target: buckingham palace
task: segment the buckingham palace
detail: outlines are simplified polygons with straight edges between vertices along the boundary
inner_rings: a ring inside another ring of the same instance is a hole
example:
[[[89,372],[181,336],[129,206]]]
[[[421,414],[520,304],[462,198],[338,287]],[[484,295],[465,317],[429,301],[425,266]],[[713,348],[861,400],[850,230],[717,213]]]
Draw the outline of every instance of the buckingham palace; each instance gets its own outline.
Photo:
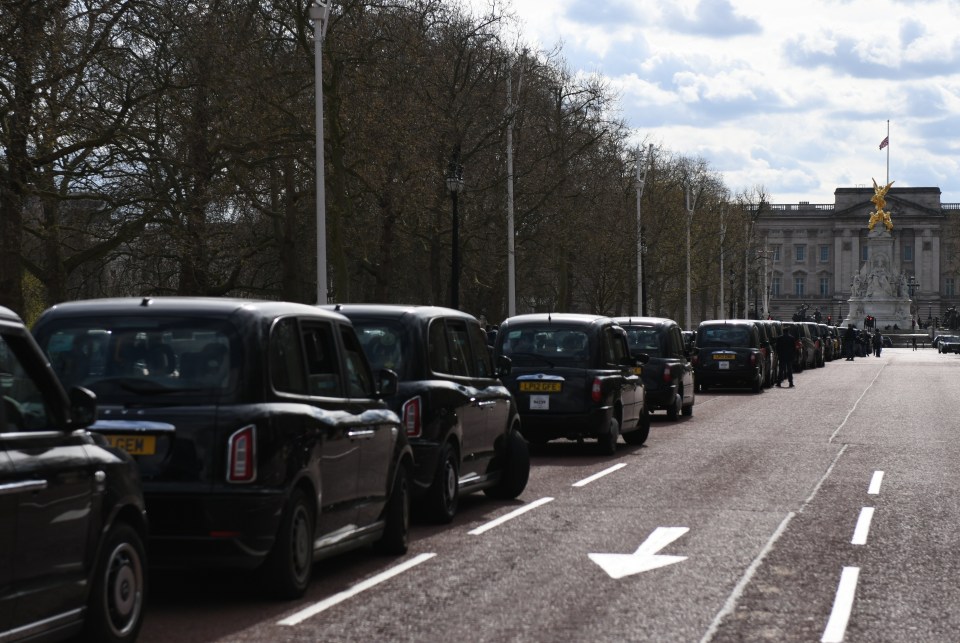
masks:
[[[851,312],[848,302],[855,277],[865,262],[869,262],[868,222],[874,209],[874,187],[836,188],[834,204],[772,204],[757,217],[754,237],[759,270],[754,284],[769,308],[764,313],[780,319],[787,319],[805,303],[811,312],[819,308],[824,319],[829,316],[836,324]],[[942,317],[945,310],[960,303],[957,291],[958,266],[957,261],[956,217],[960,214],[960,203],[941,203],[938,187],[890,188],[886,195],[886,206],[892,218],[893,256],[895,265],[891,267],[909,286],[913,314],[921,319]]]

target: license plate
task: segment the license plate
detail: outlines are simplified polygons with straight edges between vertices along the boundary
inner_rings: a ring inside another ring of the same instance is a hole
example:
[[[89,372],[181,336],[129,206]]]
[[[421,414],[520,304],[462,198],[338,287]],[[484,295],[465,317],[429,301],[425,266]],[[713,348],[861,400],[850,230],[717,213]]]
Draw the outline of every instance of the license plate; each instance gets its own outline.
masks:
[[[154,455],[156,452],[156,437],[145,435],[106,435],[104,436],[112,447],[121,449],[132,455]]]
[[[561,392],[562,388],[562,382],[556,381],[521,381],[519,384],[519,389],[521,392],[540,393],[554,393]]]
[[[713,357],[714,360],[734,360],[737,356],[733,354],[714,354]]]
[[[722,361],[718,363],[718,369],[723,370],[729,370],[730,368],[730,361]]]
[[[550,397],[547,395],[530,395],[530,410],[549,410],[549,403]]]

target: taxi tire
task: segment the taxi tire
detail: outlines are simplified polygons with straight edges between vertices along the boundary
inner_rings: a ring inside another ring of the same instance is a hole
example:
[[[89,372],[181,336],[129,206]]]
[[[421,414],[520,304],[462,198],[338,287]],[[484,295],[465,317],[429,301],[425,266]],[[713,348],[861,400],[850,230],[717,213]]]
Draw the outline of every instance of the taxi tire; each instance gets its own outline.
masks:
[[[602,454],[607,455],[615,455],[617,450],[617,445],[620,435],[620,425],[618,421],[615,417],[611,417],[609,423],[607,432],[598,438],[598,446]]]
[[[136,640],[143,621],[146,598],[147,578],[146,554],[142,539],[136,529],[124,522],[118,522],[110,530],[104,542],[92,585],[84,627],[83,640],[114,643],[132,642]]]
[[[452,521],[456,513],[459,502],[459,457],[455,448],[448,440],[441,448],[433,481],[427,492],[425,499],[425,511],[427,519],[433,522],[446,525]]]
[[[374,548],[378,553],[386,555],[402,555],[407,553],[409,542],[409,534],[411,507],[411,476],[409,468],[405,462],[399,465],[390,497],[384,510],[385,527],[381,538],[374,543]]]
[[[682,396],[679,392],[676,396],[672,405],[666,409],[667,415],[668,420],[675,422],[678,421],[681,410],[682,404]]]
[[[262,568],[263,579],[269,595],[282,599],[297,599],[305,593],[311,578],[313,562],[313,549],[315,525],[315,509],[303,489],[294,489],[284,510],[276,540]]]
[[[484,490],[485,495],[492,498],[501,499],[513,499],[519,496],[526,487],[529,477],[530,465],[529,446],[517,430],[511,430],[505,439],[502,455],[496,459],[502,462],[500,478],[495,485]]]
[[[681,408],[681,412],[684,417],[691,417],[693,414],[693,408],[695,401],[695,395],[691,400],[690,405],[683,405]],[[681,400],[682,398],[682,390],[681,392]]]
[[[638,428],[631,432],[623,434],[624,441],[628,444],[634,446],[642,445],[648,438],[650,430],[650,414],[647,408],[644,406],[639,419]]]

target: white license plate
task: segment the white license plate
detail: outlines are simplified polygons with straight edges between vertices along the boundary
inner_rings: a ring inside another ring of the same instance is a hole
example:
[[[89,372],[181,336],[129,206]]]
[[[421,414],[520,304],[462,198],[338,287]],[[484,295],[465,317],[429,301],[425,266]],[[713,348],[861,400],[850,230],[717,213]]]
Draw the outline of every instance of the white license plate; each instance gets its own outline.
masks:
[[[730,362],[728,361],[722,361],[718,362],[718,368],[721,370],[729,370],[730,366]]]
[[[548,410],[550,397],[549,395],[530,395],[530,410]]]

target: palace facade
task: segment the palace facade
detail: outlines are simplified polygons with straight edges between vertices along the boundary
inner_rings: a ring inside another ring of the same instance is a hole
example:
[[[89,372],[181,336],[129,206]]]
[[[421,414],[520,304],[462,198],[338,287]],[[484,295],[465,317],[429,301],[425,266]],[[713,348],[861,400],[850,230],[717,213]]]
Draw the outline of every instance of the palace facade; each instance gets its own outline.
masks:
[[[869,258],[866,240],[870,215],[876,209],[870,199],[875,195],[872,187],[837,188],[834,204],[773,204],[756,219],[755,233],[759,270],[755,285],[765,295],[768,310],[762,312],[778,319],[788,319],[805,303],[811,315],[818,307],[824,320],[829,316],[837,324],[850,312],[848,303],[854,276]],[[912,292],[912,312],[922,319],[943,317],[943,310],[959,304],[957,250],[955,218],[960,216],[960,203],[941,204],[939,187],[901,188],[891,187],[886,196],[886,210],[890,212],[893,224],[894,255],[900,262],[891,268],[896,275],[902,273]]]

